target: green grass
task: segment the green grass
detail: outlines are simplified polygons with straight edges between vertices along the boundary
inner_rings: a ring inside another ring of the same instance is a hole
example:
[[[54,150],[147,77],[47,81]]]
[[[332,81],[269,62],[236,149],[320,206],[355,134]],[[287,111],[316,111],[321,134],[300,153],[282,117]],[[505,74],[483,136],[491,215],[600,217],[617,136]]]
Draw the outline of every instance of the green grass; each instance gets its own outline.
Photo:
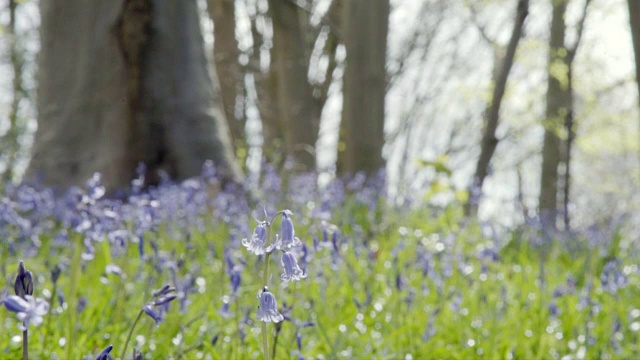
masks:
[[[329,246],[323,247],[309,261],[307,279],[282,288],[279,276],[279,256],[271,256],[271,289],[280,304],[292,305],[291,318],[316,325],[302,329],[303,355],[309,359],[426,359],[547,359],[568,356],[590,358],[632,358],[640,356],[638,332],[640,317],[637,267],[638,259],[628,255],[629,241],[620,236],[603,252],[590,248],[586,239],[560,240],[543,248],[532,246],[529,235],[515,230],[504,235],[499,261],[481,260],[477,255],[482,248],[495,246],[493,239],[483,237],[477,225],[464,225],[458,209],[451,208],[439,213],[427,211],[372,213],[364,206],[349,202],[332,219],[346,239],[337,258]],[[24,257],[25,248],[16,245],[16,255],[10,256],[6,242],[0,245],[0,257],[4,277],[10,285],[20,258],[35,275],[35,295],[44,298],[53,291],[48,269],[57,262],[66,265],[57,288],[65,294],[65,307],[56,302],[42,325],[30,328],[30,353],[34,359],[92,358],[109,344],[115,345],[112,355],[119,356],[129,330],[142,305],[150,299],[152,290],[172,281],[167,266],[159,274],[154,268],[157,258],[141,261],[136,244],[129,244],[126,254],[112,254],[107,241],[97,245],[95,260],[74,264],[78,249],[53,247],[51,239],[44,237],[36,257]],[[233,259],[246,259],[239,296],[231,304],[229,318],[219,315],[224,296],[230,295],[223,254],[229,240],[228,227],[209,218],[206,232],[191,231],[190,243],[164,228],[157,235],[147,234],[147,238],[156,240],[162,255],[175,260],[178,279],[192,274],[196,291],[188,295],[190,303],[184,313],[176,300],[159,328],[150,317],[143,316],[129,345],[128,358],[134,346],[145,354],[145,358],[220,359],[261,359],[260,325],[255,321],[256,295],[261,288],[261,260],[239,247]],[[0,311],[0,358],[20,358],[22,352],[16,317],[4,309]],[[600,275],[608,258],[620,258],[620,270],[628,274],[628,284],[613,294],[602,289]],[[276,359],[297,358],[296,323],[284,322],[278,341]],[[306,227],[299,215],[295,218],[297,235],[312,249],[312,235],[320,236],[320,223],[310,220]],[[415,262],[419,251],[432,254],[432,269],[440,280],[422,274],[422,265]],[[568,275],[576,279],[576,291],[555,299],[552,292],[565,283]],[[110,262],[120,267],[125,275],[106,274],[105,268]],[[363,303],[368,289],[371,294],[371,303],[358,309],[354,298]],[[78,297],[87,298],[86,308],[77,315]],[[559,314],[551,317],[549,307],[552,301],[558,306]],[[396,289],[396,275],[401,274],[405,286]],[[433,330],[427,340],[422,339],[429,326]],[[77,244],[81,239],[75,234],[70,239]],[[244,343],[240,342],[239,330],[245,333]],[[243,322],[247,314],[254,324]],[[147,242],[147,254],[153,254]]]

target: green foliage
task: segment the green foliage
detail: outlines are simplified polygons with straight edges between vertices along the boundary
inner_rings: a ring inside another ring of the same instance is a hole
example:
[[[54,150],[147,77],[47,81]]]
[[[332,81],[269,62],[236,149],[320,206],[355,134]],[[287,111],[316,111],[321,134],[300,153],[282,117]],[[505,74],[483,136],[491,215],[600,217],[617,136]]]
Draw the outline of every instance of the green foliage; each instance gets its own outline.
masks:
[[[634,308],[639,294],[636,261],[620,249],[622,238],[618,233],[602,254],[583,237],[536,247],[536,231],[519,229],[500,235],[498,240],[483,236],[480,226],[465,224],[456,206],[437,212],[426,210],[384,212],[351,201],[332,219],[348,240],[340,244],[340,257],[329,246],[320,248],[308,264],[309,280],[278,290],[280,304],[293,305],[291,318],[316,324],[302,330],[304,357],[317,359],[356,358],[401,359],[461,359],[480,358],[551,359],[569,355],[588,358],[631,358],[639,356],[640,311]],[[30,330],[31,353],[40,358],[54,359],[67,358],[65,345],[72,341],[71,358],[94,355],[111,343],[118,355],[131,324],[152,291],[171,280],[166,270],[160,275],[154,268],[154,261],[141,262],[136,245],[131,243],[126,254],[112,256],[107,240],[96,251],[96,258],[77,268],[77,296],[71,295],[74,249],[53,248],[51,239],[43,238],[38,257],[25,260],[35,275],[37,296],[49,297],[52,288],[47,269],[59,260],[68,265],[57,287],[65,294],[67,305],[62,308],[56,299],[43,325]],[[146,315],[138,325],[131,344],[151,358],[218,359],[261,358],[259,324],[239,325],[247,312],[253,320],[260,283],[261,259],[247,256],[239,296],[231,304],[230,317],[225,318],[218,313],[229,290],[223,255],[229,234],[226,226],[211,224],[205,232],[193,231],[188,242],[163,231],[153,237],[162,251],[175,254],[185,264],[176,271],[179,278],[198,266],[197,292],[189,295],[190,305],[181,313],[177,300],[158,328]],[[18,358],[22,350],[14,314],[1,310],[0,358]],[[602,289],[600,275],[606,262],[615,258],[621,261],[629,283],[614,294]],[[284,322],[279,339],[276,359],[297,358],[294,323]],[[77,315],[77,325],[68,328],[70,314],[77,313],[78,297],[87,297],[87,307]],[[298,222],[297,233],[311,248],[312,229]],[[17,263],[18,257],[9,255],[6,241],[1,246],[2,265]],[[568,287],[567,277],[576,279],[575,289],[556,298],[553,291]],[[125,275],[106,274],[107,264],[119,265]],[[482,255],[496,250],[497,260]],[[246,332],[245,343],[240,342],[239,331]],[[550,313],[552,303],[558,308],[557,316]],[[429,254],[428,263],[424,263],[419,254]],[[372,300],[366,304],[367,292]]]

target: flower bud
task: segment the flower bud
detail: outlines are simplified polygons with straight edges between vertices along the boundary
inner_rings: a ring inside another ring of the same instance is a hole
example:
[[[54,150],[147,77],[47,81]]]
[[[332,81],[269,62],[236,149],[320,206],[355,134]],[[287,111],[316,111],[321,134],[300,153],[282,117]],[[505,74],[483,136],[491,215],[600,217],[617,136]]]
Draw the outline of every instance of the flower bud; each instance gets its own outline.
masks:
[[[18,274],[16,278],[14,286],[15,294],[23,298],[27,295],[33,295],[33,281],[31,272],[26,270],[23,261],[20,261],[18,269]]]

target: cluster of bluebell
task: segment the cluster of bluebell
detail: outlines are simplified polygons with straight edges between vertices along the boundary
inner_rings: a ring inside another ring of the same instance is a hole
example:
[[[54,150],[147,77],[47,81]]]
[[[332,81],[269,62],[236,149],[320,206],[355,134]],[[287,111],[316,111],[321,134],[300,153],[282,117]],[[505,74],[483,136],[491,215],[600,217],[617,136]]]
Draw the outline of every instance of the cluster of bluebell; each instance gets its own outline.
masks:
[[[251,232],[249,217],[252,196],[247,196],[246,189],[252,189],[268,206],[269,214],[276,214],[273,220],[259,222],[250,239],[245,240],[251,253],[260,255],[263,260],[278,256],[282,269],[280,277],[283,282],[299,281],[306,277],[304,269],[322,241],[306,246],[295,235],[291,210],[277,212],[271,207],[283,200],[282,194],[287,193],[286,201],[298,217],[312,219],[313,224],[329,221],[351,191],[361,193],[357,200],[373,204],[379,193],[376,186],[366,185],[362,176],[349,183],[338,179],[323,187],[318,186],[318,173],[301,174],[289,177],[286,190],[274,167],[265,163],[259,176],[249,175],[242,184],[219,184],[213,162],[204,163],[201,176],[175,183],[159,172],[159,186],[145,187],[147,170],[142,164],[137,168],[137,178],[132,181],[130,188],[108,192],[100,174],[95,174],[82,186],[60,189],[43,187],[36,183],[4,184],[0,197],[0,239],[6,240],[0,250],[2,256],[32,258],[39,256],[45,248],[49,257],[55,261],[51,266],[52,291],[45,291],[45,299],[29,299],[27,294],[21,301],[0,292],[0,304],[6,304],[29,324],[36,325],[44,320],[48,327],[46,314],[51,314],[53,319],[62,314],[68,317],[65,357],[79,356],[74,336],[79,328],[70,326],[91,300],[80,286],[81,274],[106,248],[112,255],[106,257],[115,263],[104,264],[105,282],[112,278],[131,279],[131,273],[115,264],[135,243],[141,264],[155,270],[154,279],[168,278],[175,290],[175,298],[182,311],[188,311],[189,299],[199,290],[195,280],[202,276],[198,264],[184,261],[180,254],[163,248],[162,236],[183,240],[189,248],[192,234],[204,234],[211,230],[211,215],[228,229],[230,239],[225,250],[225,258],[235,265],[228,267],[232,296],[222,300],[227,309],[231,300],[237,298],[242,269],[247,264],[237,251],[242,245],[242,237]],[[279,311],[272,287],[268,287],[269,277],[261,285],[258,319],[269,322],[288,320],[285,312]],[[167,304],[158,299],[144,304],[141,311],[158,322],[165,316]],[[281,229],[275,239],[268,239],[272,221],[278,216],[282,217]],[[45,356],[60,352],[46,348]],[[238,320],[239,323],[250,325],[250,321]],[[240,313],[246,311],[239,302]],[[72,254],[79,254],[77,261]]]
[[[302,243],[295,233],[294,226],[291,218],[293,214],[290,210],[283,210],[278,212],[269,220],[259,221],[250,238],[243,239],[242,244],[250,252],[258,256],[264,256],[265,265],[263,275],[264,288],[258,293],[259,303],[256,315],[257,319],[263,323],[263,349],[265,358],[268,360],[271,355],[269,352],[269,343],[266,324],[270,322],[278,323],[284,320],[284,316],[279,312],[276,298],[273,293],[269,291],[268,285],[269,277],[269,260],[272,253],[278,251],[282,252],[280,261],[282,268],[282,273],[280,277],[283,282],[295,281],[299,281],[307,277],[307,273],[301,269],[295,256],[291,251],[295,247],[299,247]],[[282,218],[280,229],[280,234],[270,243],[269,233],[273,222],[279,214]],[[265,219],[268,217],[265,209]]]

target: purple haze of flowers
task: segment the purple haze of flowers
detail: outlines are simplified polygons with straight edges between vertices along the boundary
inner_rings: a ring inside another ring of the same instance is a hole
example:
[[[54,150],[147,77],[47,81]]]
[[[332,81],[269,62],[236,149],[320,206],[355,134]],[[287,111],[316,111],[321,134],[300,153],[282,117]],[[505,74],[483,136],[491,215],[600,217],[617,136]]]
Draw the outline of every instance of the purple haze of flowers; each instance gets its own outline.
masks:
[[[612,294],[616,294],[619,289],[624,288],[627,284],[627,277],[624,273],[619,270],[620,261],[617,258],[606,263],[604,267],[600,276],[602,288]]]
[[[284,319],[283,315],[278,312],[277,307],[277,302],[274,295],[270,292],[269,292],[267,287],[264,287],[263,291],[259,294],[260,304],[257,311],[257,315],[258,320],[265,322],[272,322],[277,323],[283,321]]]
[[[43,299],[34,297],[26,294],[24,299],[18,296],[8,296],[4,301],[4,305],[8,310],[16,313],[18,319],[23,323],[18,326],[23,331],[27,329],[30,324],[36,326],[42,323],[43,319],[42,317],[47,314],[50,305]]]
[[[281,258],[281,264],[283,268],[284,272],[281,276],[282,281],[286,282],[291,281],[299,281],[307,277],[307,274],[300,268],[296,259],[294,255],[290,252],[284,251]]]

